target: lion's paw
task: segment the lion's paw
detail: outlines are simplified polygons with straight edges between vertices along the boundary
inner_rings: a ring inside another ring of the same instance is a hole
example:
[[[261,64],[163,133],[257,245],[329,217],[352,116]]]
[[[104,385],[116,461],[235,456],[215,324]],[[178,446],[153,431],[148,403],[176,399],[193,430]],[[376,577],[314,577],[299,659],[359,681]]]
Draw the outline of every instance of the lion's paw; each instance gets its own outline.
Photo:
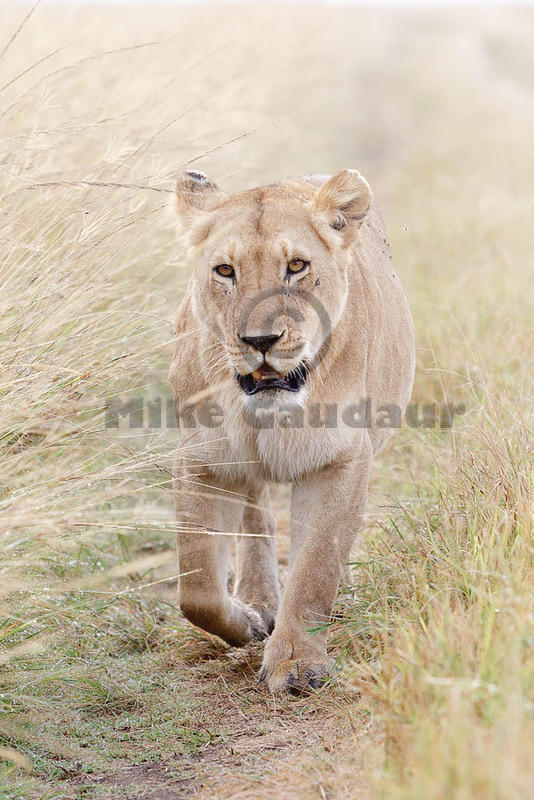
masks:
[[[333,662],[323,651],[304,642],[297,646],[288,641],[281,640],[277,642],[272,637],[265,649],[263,664],[258,677],[259,681],[265,683],[272,693],[287,692],[294,694],[306,693],[319,688],[326,682],[331,673]]]
[[[245,643],[248,641],[260,641],[266,638],[271,632],[274,626],[274,621],[265,608],[256,609],[249,605],[235,599],[234,604],[235,610],[238,611],[247,624],[247,634],[241,643]]]

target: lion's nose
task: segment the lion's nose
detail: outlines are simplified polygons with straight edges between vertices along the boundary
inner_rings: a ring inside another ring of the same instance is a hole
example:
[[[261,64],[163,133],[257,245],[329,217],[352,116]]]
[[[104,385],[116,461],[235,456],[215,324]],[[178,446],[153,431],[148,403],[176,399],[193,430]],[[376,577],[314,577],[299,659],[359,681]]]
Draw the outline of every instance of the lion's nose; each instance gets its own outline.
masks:
[[[272,345],[278,341],[284,334],[280,334],[278,335],[254,336],[240,336],[239,338],[245,343],[250,345],[264,354],[270,349]]]

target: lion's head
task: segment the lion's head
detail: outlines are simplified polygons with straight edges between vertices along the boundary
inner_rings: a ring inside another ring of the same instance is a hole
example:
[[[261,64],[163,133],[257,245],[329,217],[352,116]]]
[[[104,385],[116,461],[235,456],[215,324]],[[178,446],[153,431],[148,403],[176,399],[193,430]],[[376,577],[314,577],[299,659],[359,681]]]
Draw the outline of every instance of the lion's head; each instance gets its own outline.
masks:
[[[246,395],[262,394],[287,399],[300,395],[310,370],[317,362],[328,338],[343,314],[347,298],[350,249],[371,202],[371,191],[366,181],[357,171],[345,169],[327,180],[299,179],[229,195],[222,191],[201,173],[185,172],[177,182],[176,206],[183,223],[189,230],[194,257],[191,290],[193,314],[221,345],[228,366]]]

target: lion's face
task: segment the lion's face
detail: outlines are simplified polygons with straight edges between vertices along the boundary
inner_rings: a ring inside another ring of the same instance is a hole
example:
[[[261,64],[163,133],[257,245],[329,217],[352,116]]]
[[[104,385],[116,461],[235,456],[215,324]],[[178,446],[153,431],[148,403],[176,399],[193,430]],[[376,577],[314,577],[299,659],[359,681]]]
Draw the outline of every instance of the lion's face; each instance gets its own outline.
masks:
[[[192,285],[193,312],[200,323],[208,327],[215,340],[212,353],[206,353],[206,365],[215,365],[214,380],[226,369],[233,373],[245,396],[260,395],[288,399],[302,395],[309,371],[317,367],[329,337],[343,313],[347,297],[348,248],[370,203],[370,190],[359,174],[346,170],[332,178],[318,190],[310,183],[299,181],[245,192],[228,197],[198,173],[186,173],[177,186],[178,209],[190,225],[194,254]]]

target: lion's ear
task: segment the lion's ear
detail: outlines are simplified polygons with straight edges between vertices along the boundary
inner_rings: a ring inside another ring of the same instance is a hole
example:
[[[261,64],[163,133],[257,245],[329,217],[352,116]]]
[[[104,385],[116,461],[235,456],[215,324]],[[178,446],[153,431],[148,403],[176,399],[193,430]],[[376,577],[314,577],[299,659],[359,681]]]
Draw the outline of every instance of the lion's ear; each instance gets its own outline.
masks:
[[[175,191],[175,205],[177,213],[184,225],[191,223],[197,217],[216,208],[226,199],[227,195],[219,189],[217,185],[209,180],[204,173],[193,171],[186,171],[178,178]]]
[[[313,200],[313,206],[314,214],[323,218],[334,229],[342,233],[345,244],[351,243],[371,204],[372,194],[369,184],[357,170],[344,169],[333,176],[317,191]]]

